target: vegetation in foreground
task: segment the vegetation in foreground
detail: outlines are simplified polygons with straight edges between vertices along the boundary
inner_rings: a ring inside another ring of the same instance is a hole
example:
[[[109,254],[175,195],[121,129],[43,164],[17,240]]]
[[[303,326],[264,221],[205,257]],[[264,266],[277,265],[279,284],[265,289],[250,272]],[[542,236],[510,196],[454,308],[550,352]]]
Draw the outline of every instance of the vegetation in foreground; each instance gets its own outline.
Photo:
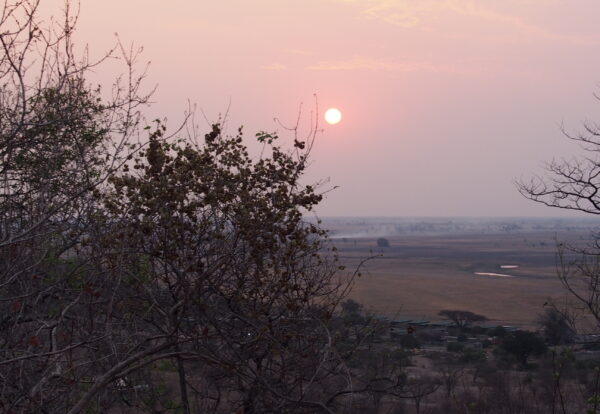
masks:
[[[0,411],[8,413],[297,413],[463,412],[467,413],[598,412],[599,371],[595,355],[587,360],[577,353],[595,345],[567,346],[575,337],[564,314],[545,315],[545,340],[535,333],[473,326],[484,318],[466,311],[444,311],[455,325],[437,331],[403,326],[367,314],[358,303],[344,301],[356,273],[345,274],[323,229],[302,219],[322,198],[317,186],[301,184],[316,133],[301,138],[292,127],[292,141],[285,150],[277,133],[258,132],[255,137],[264,146],[261,157],[251,158],[240,129],[234,136],[224,136],[218,123],[203,137],[189,124],[171,136],[161,120],[148,123],[141,114],[150,97],[141,90],[144,73],[136,73],[136,52],[121,55],[127,74],[117,80],[108,94],[88,83],[85,76],[99,63],[75,55],[72,39],[76,17],[67,5],[63,20],[45,26],[37,16],[39,0],[5,1],[0,19],[2,56],[0,63],[0,143],[2,187],[0,201]],[[575,288],[570,267],[560,273],[566,287],[596,316],[596,285],[582,286],[588,297]],[[586,260],[575,262],[576,275],[592,281],[599,275],[587,251]],[[523,187],[534,198],[548,195],[537,187]]]

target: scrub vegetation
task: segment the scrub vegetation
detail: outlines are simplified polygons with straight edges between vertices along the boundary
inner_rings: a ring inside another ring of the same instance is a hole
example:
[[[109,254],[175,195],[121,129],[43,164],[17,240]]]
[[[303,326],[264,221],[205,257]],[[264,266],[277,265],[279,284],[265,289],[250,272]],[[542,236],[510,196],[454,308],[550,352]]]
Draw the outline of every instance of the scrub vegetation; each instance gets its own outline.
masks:
[[[600,375],[598,358],[580,353],[597,349],[592,337],[579,337],[569,314],[556,307],[539,318],[543,333],[482,325],[486,317],[467,310],[445,309],[439,314],[452,322],[432,326],[378,316],[348,296],[365,260],[346,270],[320,221],[305,218],[323,198],[321,187],[303,181],[317,133],[315,128],[303,137],[295,127],[285,131],[286,136],[259,131],[251,138],[262,146],[261,156],[251,157],[242,128],[228,136],[219,121],[200,134],[191,114],[171,133],[164,120],[146,120],[143,114],[152,94],[144,88],[145,71],[138,72],[139,52],[119,44],[97,61],[90,60],[86,51],[77,54],[73,39],[78,14],[67,1],[62,17],[45,23],[39,17],[40,0],[5,1],[0,16],[0,412],[6,413],[428,413],[471,413],[598,412]],[[598,319],[596,257],[586,251],[583,259],[561,269],[561,282]],[[88,77],[108,59],[120,59],[125,73],[106,89],[91,84]],[[588,284],[577,290],[572,280],[580,275]],[[394,247],[383,237],[376,244],[387,251]],[[532,198],[539,197],[538,187],[528,187]]]

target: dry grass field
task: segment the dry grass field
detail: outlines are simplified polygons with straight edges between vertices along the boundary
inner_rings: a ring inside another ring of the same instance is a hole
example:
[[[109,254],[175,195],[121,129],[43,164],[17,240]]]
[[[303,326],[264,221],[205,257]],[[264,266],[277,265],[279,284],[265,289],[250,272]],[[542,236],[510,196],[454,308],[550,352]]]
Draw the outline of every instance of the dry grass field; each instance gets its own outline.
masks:
[[[385,236],[391,247],[377,248],[377,236],[336,238],[334,242],[345,265],[352,269],[363,259],[373,254],[383,254],[368,261],[350,296],[377,313],[393,316],[431,320],[441,320],[437,313],[443,309],[456,309],[467,310],[484,315],[490,319],[490,324],[502,324],[530,327],[534,326],[536,318],[543,310],[544,303],[550,299],[563,300],[565,293],[556,275],[556,240],[578,242],[589,237],[589,230],[581,228],[560,230],[552,229],[533,230],[529,229],[493,233],[435,234]],[[475,273],[496,273],[513,277],[481,275]],[[519,266],[507,269],[500,266]]]

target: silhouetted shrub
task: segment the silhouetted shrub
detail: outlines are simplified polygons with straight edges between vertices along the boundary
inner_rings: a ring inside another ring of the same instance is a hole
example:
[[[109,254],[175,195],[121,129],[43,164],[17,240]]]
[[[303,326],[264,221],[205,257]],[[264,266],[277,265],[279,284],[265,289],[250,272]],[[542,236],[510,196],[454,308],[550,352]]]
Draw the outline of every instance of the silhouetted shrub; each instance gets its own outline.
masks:
[[[507,332],[507,331],[504,327],[500,326],[496,326],[496,327],[489,330],[488,333],[489,336],[502,338],[506,336]]]
[[[503,350],[512,355],[525,367],[527,364],[527,360],[529,356],[538,356],[543,354],[547,349],[545,342],[539,335],[533,332],[519,330],[506,336],[502,345]]]
[[[385,238],[378,238],[377,241],[377,247],[384,248],[386,248],[390,246],[389,241]]]
[[[407,349],[411,349],[420,348],[420,344],[418,340],[414,336],[410,334],[405,334],[407,335],[402,335],[400,338],[400,344],[403,348]]]
[[[460,352],[464,349],[464,345],[461,343],[455,342],[451,342],[446,345],[447,352]]]
[[[543,329],[544,336],[546,340],[549,343],[553,345],[559,345],[571,343],[573,340],[575,333],[574,329],[572,328],[566,315],[554,308],[546,308],[544,313],[539,316],[537,322]]]

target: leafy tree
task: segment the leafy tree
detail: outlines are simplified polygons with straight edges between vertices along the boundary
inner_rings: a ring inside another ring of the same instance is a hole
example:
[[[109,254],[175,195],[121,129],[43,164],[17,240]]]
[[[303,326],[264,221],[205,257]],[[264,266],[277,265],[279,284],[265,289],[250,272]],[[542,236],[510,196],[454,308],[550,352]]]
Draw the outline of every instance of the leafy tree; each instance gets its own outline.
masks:
[[[114,253],[120,255],[127,247],[128,283],[145,287],[145,294],[136,294],[142,306],[138,318],[152,316],[153,326],[144,327],[144,331],[169,332],[165,342],[177,337],[181,354],[189,361],[196,360],[217,370],[227,367],[220,375],[226,379],[217,386],[235,392],[241,408],[248,412],[262,411],[269,407],[285,410],[294,404],[314,408],[323,403],[307,399],[308,394],[318,399],[323,390],[322,377],[335,374],[336,358],[326,326],[342,296],[343,285],[334,278],[337,270],[335,255],[324,255],[325,232],[314,225],[303,221],[302,212],[310,210],[321,198],[312,186],[300,186],[298,181],[305,166],[307,153],[283,152],[279,147],[269,144],[271,154],[253,162],[244,146],[240,132],[231,138],[222,135],[216,124],[199,149],[187,141],[172,142],[160,141],[163,129],[159,128],[150,138],[150,144],[133,159],[132,171],[111,178],[113,189],[106,197],[106,220],[114,225],[108,236],[118,240]],[[188,375],[183,362],[179,367],[183,405],[189,405],[186,401]],[[135,270],[140,257],[148,257],[151,271],[147,274],[137,274]],[[319,370],[330,363],[332,369]],[[304,383],[306,375],[313,379]]]
[[[24,0],[5,4],[0,17],[0,44],[5,54],[0,60],[0,147],[2,187],[0,201],[0,410],[18,413],[79,413],[97,411],[244,413],[275,412],[306,413],[343,411],[348,400],[364,395],[377,395],[380,400],[405,398],[408,384],[400,366],[391,364],[382,372],[349,370],[346,363],[372,347],[376,330],[366,316],[353,326],[354,335],[343,337],[345,319],[337,313],[357,272],[341,276],[337,255],[320,223],[303,219],[322,199],[317,186],[302,183],[316,132],[300,138],[296,128],[288,148],[276,133],[258,132],[255,137],[265,148],[258,160],[249,155],[241,129],[232,136],[224,135],[218,122],[202,138],[193,127],[190,135],[168,136],[166,126],[159,120],[148,126],[139,111],[149,98],[139,91],[144,74],[134,72],[136,54],[123,55],[129,84],[115,81],[108,101],[100,89],[86,83],[86,75],[97,63],[74,57],[72,36],[76,19],[67,1],[64,19],[47,27],[38,17],[39,0]],[[435,387],[410,391],[418,399]],[[353,302],[344,302],[346,313],[357,312]],[[171,369],[176,375],[176,385],[167,382]],[[397,358],[382,352],[382,362]]]
[[[357,314],[361,312],[363,308],[361,304],[352,299],[347,299],[341,303],[342,312],[348,314]]]
[[[522,366],[526,366],[528,358],[531,356],[539,356],[545,353],[547,349],[546,345],[542,338],[537,334],[533,332],[518,330],[505,337],[502,344],[502,349],[507,352],[513,355]]]
[[[127,75],[113,84],[111,98],[104,100],[100,89],[86,83],[86,76],[99,62],[75,57],[72,38],[77,17],[67,2],[64,17],[45,24],[38,16],[39,0],[4,2],[0,16],[0,46],[2,53],[0,60],[0,204],[0,386],[0,407],[6,412],[65,412],[83,386],[87,388],[94,373],[90,367],[103,355],[94,348],[107,333],[98,328],[103,317],[99,304],[111,298],[111,280],[92,270],[89,258],[82,254],[84,241],[97,231],[93,220],[99,210],[98,196],[106,182],[137,148],[135,140],[141,120],[140,109],[149,99],[141,90],[143,74],[135,73],[136,53],[121,55]],[[104,58],[119,57],[110,51]],[[105,283],[103,292],[96,288]]]
[[[479,322],[483,322],[488,320],[485,316],[473,313],[474,312],[459,310],[442,310],[437,315],[445,317],[454,323],[457,328],[463,329],[472,324]]]
[[[538,324],[542,327],[545,338],[550,344],[555,345],[567,344],[572,342],[575,332],[568,318],[565,313],[558,311],[555,307],[545,308],[545,312],[538,317]]]

